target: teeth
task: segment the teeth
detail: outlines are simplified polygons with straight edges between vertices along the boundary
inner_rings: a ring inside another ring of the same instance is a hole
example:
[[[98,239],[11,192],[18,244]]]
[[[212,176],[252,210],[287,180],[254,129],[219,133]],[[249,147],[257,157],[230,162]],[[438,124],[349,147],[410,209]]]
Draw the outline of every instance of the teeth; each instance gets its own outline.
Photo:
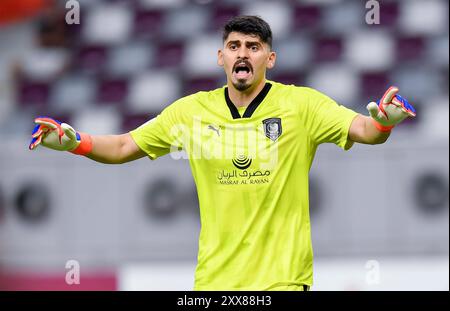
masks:
[[[240,67],[244,67],[249,68],[249,66],[244,62],[236,64],[235,68],[236,66],[236,68]]]

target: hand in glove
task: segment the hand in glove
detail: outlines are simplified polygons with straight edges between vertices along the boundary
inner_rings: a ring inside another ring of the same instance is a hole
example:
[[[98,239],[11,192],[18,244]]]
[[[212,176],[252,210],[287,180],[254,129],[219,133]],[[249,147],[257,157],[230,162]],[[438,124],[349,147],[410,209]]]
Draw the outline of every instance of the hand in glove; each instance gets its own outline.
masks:
[[[77,132],[69,125],[48,117],[39,117],[35,119],[36,125],[32,133],[32,139],[29,146],[29,150],[34,150],[38,145],[42,145],[48,148],[60,151],[68,151],[74,153],[74,154],[85,155],[91,152],[92,148],[92,142],[91,137],[87,134]]]
[[[381,99],[377,102],[372,102],[367,105],[367,108],[372,118],[377,129],[383,132],[388,132],[396,125],[401,122],[408,117],[415,117],[416,113],[414,107],[408,103],[408,101],[397,94],[398,88],[392,85],[385,93]]]

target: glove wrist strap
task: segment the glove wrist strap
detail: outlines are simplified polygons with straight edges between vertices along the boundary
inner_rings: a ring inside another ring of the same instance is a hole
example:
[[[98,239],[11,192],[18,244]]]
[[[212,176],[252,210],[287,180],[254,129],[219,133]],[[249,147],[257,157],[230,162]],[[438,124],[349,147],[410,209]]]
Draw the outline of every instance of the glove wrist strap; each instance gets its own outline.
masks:
[[[389,132],[396,126],[394,125],[390,126],[386,126],[382,125],[375,120],[373,118],[372,121],[376,128],[381,132]]]
[[[79,132],[80,138],[80,143],[77,148],[73,149],[75,150],[70,151],[71,153],[84,156],[88,154],[92,151],[92,139],[90,135],[85,133]]]

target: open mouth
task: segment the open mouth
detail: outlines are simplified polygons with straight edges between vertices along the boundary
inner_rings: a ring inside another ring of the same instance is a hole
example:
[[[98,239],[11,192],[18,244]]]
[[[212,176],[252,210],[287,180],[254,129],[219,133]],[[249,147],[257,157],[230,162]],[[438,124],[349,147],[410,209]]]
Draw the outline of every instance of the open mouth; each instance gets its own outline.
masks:
[[[234,68],[233,73],[237,79],[245,79],[249,77],[252,72],[252,69],[250,65],[245,62],[241,62],[236,64],[235,64]]]

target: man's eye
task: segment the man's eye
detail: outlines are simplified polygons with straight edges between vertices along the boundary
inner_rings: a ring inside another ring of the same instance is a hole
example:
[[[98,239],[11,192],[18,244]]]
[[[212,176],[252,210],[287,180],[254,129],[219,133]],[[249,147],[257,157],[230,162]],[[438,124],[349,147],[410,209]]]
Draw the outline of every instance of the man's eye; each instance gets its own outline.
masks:
[[[255,46],[251,46],[251,50],[254,51],[258,51],[258,46],[254,45]]]
[[[238,47],[235,45],[230,45],[230,49],[233,50],[234,50]]]

